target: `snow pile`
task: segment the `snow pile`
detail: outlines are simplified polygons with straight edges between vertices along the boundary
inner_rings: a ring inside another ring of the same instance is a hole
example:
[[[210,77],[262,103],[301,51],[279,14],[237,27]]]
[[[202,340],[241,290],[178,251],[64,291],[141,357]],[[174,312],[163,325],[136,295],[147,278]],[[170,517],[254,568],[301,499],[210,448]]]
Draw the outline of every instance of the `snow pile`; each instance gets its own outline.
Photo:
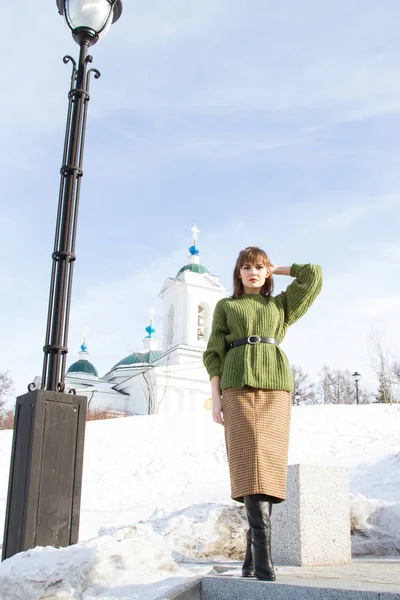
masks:
[[[208,561],[218,559],[216,558],[239,560],[243,557],[243,550],[245,543],[245,532],[247,525],[244,508],[237,506],[224,506],[220,504],[209,504],[205,503],[188,507],[164,516],[160,514],[151,522],[155,531],[165,538],[172,554],[178,562]]]
[[[59,550],[47,548],[22,553],[0,564],[1,600],[117,600],[162,598],[168,589],[187,578],[204,571],[204,561],[243,558],[246,522],[242,507],[231,502],[223,429],[212,422],[209,414],[195,415],[136,417],[87,424],[81,519],[81,542],[77,546]],[[349,471],[351,498],[351,520],[354,554],[392,554],[400,552],[400,406],[322,406],[294,408],[289,462],[347,467]],[[0,525],[4,522],[11,440],[11,432],[1,432],[0,440]]]
[[[94,598],[112,599],[117,598],[143,598],[149,583],[170,580],[168,585],[162,585],[164,591],[189,577],[210,571],[208,567],[194,569],[184,563],[228,557],[239,560],[242,556],[245,541],[244,532],[246,525],[244,511],[239,507],[201,504],[163,516],[161,511],[147,522],[113,530],[103,531],[99,537],[66,549],[40,548],[18,554],[0,564],[1,600],[88,600]],[[158,595],[160,585],[152,587]]]
[[[150,524],[138,524],[65,549],[41,548],[21,553],[3,562],[0,566],[1,600],[73,600],[99,598],[107,599],[122,598],[144,598],[149,590],[158,595],[160,585],[148,585],[161,580],[163,590],[174,586],[194,574],[191,570],[182,568],[174,561],[163,537],[154,533]],[[169,584],[164,583],[170,579]]]
[[[55,551],[53,548],[41,548],[21,553],[1,563],[0,569],[1,592],[3,600],[36,600],[41,596],[45,598],[54,594],[61,590],[64,595],[55,597],[75,598],[71,595],[74,589],[77,594],[81,593],[83,583],[87,574],[95,562],[94,551],[88,547],[76,546]]]
[[[372,460],[353,469],[351,473],[350,482],[352,492],[351,497],[351,521],[353,537],[352,549],[354,554],[360,555],[365,554],[392,555],[400,552],[400,451],[390,453],[376,461]]]

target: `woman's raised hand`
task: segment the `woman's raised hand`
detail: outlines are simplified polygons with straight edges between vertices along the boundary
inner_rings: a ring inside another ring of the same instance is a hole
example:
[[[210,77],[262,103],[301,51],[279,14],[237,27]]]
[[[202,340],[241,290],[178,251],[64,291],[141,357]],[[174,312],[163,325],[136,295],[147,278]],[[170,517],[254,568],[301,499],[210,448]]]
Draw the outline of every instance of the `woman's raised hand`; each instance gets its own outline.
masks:
[[[289,266],[285,266],[281,267],[276,265],[272,263],[270,263],[270,269],[272,274],[279,275],[290,275],[291,267]]]
[[[277,268],[278,270],[278,266],[271,262],[270,263],[269,268],[271,273],[274,274],[276,270]]]

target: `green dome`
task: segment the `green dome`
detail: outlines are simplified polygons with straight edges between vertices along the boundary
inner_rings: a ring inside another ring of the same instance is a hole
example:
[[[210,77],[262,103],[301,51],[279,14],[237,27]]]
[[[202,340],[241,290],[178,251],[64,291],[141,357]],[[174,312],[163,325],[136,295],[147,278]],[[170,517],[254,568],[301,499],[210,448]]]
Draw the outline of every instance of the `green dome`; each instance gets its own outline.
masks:
[[[187,270],[200,274],[209,273],[208,269],[202,265],[200,264],[187,264],[178,271],[177,276],[181,273]]]
[[[96,368],[88,360],[84,359],[80,359],[71,365],[67,370],[67,374],[76,373],[84,373],[98,377],[98,373]]]
[[[112,370],[120,366],[126,366],[138,364],[150,364],[154,362],[162,353],[161,351],[150,350],[143,352],[135,352],[126,357],[117,363],[112,369]]]

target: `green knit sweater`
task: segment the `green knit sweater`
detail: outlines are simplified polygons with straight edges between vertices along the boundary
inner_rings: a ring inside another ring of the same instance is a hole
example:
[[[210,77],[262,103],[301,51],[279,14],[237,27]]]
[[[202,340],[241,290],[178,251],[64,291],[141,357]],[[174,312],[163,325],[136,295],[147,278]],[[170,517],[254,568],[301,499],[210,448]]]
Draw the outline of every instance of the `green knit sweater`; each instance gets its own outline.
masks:
[[[257,388],[293,391],[293,378],[287,357],[281,348],[275,344],[261,343],[254,345],[246,344],[227,350],[232,341],[254,335],[276,338],[281,343],[286,335],[287,328],[305,314],[321,290],[322,286],[322,270],[320,266],[309,264],[304,265],[292,264],[290,275],[296,278],[285,291],[274,297],[267,298],[259,294],[243,294],[239,299],[225,298],[219,301],[215,308],[210,338],[202,359],[210,377],[221,376],[221,390],[234,387],[251,386]]]

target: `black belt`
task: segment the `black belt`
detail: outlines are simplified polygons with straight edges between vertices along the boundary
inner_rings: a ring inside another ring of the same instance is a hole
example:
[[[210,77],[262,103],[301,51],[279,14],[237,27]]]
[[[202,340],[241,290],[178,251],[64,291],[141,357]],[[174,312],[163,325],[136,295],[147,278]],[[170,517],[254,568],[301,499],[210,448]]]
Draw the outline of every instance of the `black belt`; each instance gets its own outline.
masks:
[[[262,337],[255,335],[251,335],[251,336],[230,342],[229,349],[231,349],[237,346],[248,344],[253,345],[260,343],[265,343],[274,344],[279,346],[280,342],[276,339],[267,337]]]

